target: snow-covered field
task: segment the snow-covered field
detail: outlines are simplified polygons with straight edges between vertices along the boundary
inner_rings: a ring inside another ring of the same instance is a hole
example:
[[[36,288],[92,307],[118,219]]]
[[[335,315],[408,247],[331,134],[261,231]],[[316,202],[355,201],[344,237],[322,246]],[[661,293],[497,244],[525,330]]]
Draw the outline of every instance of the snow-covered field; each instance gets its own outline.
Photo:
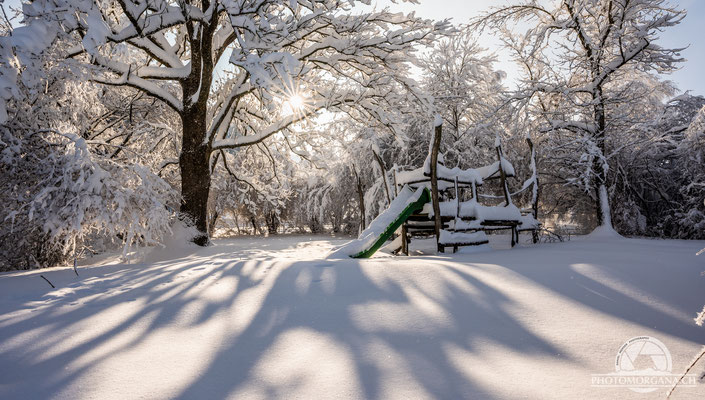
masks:
[[[411,242],[416,255],[396,258],[385,255],[366,260],[326,260],[326,253],[343,240],[320,237],[288,237],[217,240],[212,248],[157,252],[140,264],[118,265],[88,259],[75,275],[71,268],[0,274],[0,399],[83,399],[179,398],[188,399],[341,398],[548,399],[663,398],[667,389],[638,394],[624,387],[591,387],[591,374],[613,373],[617,351],[630,337],[651,336],[663,341],[672,355],[673,372],[681,372],[705,342],[705,329],[697,327],[692,319],[705,303],[705,258],[694,255],[704,242],[601,238],[579,238],[567,243],[531,245],[469,254],[419,255],[419,242]],[[676,391],[674,398],[705,399],[705,383]],[[43,275],[57,287],[53,290],[39,275]]]

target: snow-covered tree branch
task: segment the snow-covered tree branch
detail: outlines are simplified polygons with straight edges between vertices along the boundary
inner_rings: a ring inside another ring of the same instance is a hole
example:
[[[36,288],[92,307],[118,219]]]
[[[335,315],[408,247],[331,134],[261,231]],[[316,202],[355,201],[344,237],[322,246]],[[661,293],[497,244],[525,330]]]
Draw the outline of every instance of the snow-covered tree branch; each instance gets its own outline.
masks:
[[[81,64],[94,81],[113,86],[131,87],[163,102],[179,115],[183,132],[179,157],[182,197],[181,213],[193,220],[202,235],[195,240],[201,244],[207,243],[206,210],[210,188],[210,159],[216,150],[257,144],[322,110],[359,111],[372,118],[385,119],[388,111],[379,108],[378,103],[393,104],[393,92],[381,90],[381,80],[404,81],[408,62],[413,56],[417,44],[430,43],[434,35],[446,29],[446,23],[433,23],[409,15],[395,14],[386,10],[357,13],[350,11],[355,2],[336,0],[298,1],[268,0],[224,0],[174,3],[166,0],[56,1],[40,0],[24,6],[27,32],[46,31],[46,40],[23,52],[36,55],[58,41],[71,44],[65,56]],[[289,99],[304,97],[306,102],[294,109],[288,106]]]
[[[514,99],[540,103],[539,116],[545,123],[542,131],[571,131],[583,145],[584,161],[589,161],[577,181],[584,183],[595,200],[597,221],[611,229],[611,220],[607,176],[609,168],[607,161],[607,143],[610,136],[625,124],[624,116],[610,111],[618,104],[626,102],[619,86],[620,82],[633,76],[652,72],[672,72],[682,60],[679,53],[683,49],[668,49],[657,45],[657,35],[663,30],[676,25],[684,18],[685,12],[669,6],[664,0],[632,1],[601,0],[597,1],[575,0],[563,0],[559,2],[545,4],[537,1],[526,1],[512,6],[496,9],[476,20],[475,26],[493,28],[507,35],[505,42],[513,51],[518,62],[525,67],[526,77]],[[512,34],[507,28],[510,22],[527,21],[535,25],[521,35]],[[549,98],[555,103],[550,113],[544,101]]]

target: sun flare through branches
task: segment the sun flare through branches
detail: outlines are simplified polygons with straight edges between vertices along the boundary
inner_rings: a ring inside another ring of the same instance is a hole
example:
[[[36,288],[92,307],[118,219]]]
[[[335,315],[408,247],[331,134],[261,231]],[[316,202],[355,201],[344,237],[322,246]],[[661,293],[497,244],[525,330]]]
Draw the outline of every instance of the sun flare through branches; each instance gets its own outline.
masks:
[[[299,94],[295,94],[291,96],[288,98],[287,103],[293,112],[297,112],[303,109],[305,102],[304,98]]]
[[[282,97],[284,101],[283,106],[283,114],[289,116],[287,115],[301,116],[305,114],[311,106],[310,100],[304,93],[299,90],[293,89],[295,90],[286,90]]]

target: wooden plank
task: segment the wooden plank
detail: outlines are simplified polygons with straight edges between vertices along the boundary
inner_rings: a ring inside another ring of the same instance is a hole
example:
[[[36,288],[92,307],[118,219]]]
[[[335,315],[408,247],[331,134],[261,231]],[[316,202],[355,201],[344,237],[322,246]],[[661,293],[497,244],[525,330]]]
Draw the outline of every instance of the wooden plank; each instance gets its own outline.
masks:
[[[431,197],[434,213],[435,226],[436,242],[438,247],[438,240],[440,236],[441,224],[441,216],[439,200],[438,181],[438,176],[437,172],[438,166],[438,155],[441,141],[442,129],[442,124],[435,126],[432,147],[430,164],[431,172]],[[437,247],[442,252],[443,252],[443,248]]]

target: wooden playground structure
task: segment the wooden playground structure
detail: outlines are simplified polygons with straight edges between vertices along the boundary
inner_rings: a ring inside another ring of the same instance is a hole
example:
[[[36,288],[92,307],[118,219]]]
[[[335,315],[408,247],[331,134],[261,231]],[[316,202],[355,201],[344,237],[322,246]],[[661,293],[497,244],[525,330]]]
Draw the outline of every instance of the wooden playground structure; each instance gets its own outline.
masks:
[[[382,212],[366,227],[362,219],[361,224],[364,229],[357,239],[342,246],[334,252],[333,256],[348,256],[354,258],[369,258],[390,239],[395,238],[389,246],[395,254],[409,254],[409,243],[412,238],[435,236],[438,252],[445,252],[445,248],[452,248],[455,253],[460,247],[481,245],[489,242],[487,233],[500,230],[510,230],[512,247],[519,243],[519,232],[531,232],[533,241],[537,242],[540,225],[537,219],[538,182],[533,143],[527,138],[531,156],[531,177],[526,180],[519,191],[511,194],[507,180],[515,176],[514,166],[504,157],[500,140],[495,140],[496,161],[490,165],[472,169],[448,168],[444,163],[443,156],[439,152],[442,127],[439,123],[435,128],[430,151],[422,167],[409,171],[393,171],[394,181],[393,199],[387,189],[386,174],[381,158],[375,154],[383,174],[389,202],[387,209]],[[501,196],[484,195],[484,197],[504,200],[502,204],[493,206],[480,204],[478,187],[491,180],[498,180],[503,192]],[[527,208],[521,209],[514,204],[512,197],[522,193],[532,188],[531,201]],[[358,190],[363,216],[364,210],[362,190],[358,180]]]
[[[511,231],[511,246],[518,244],[520,232],[531,232],[533,242],[537,243],[540,224],[537,219],[538,185],[534,148],[531,139],[527,138],[530,154],[532,176],[525,181],[520,190],[515,193],[509,192],[508,179],[515,177],[514,167],[504,156],[500,140],[496,139],[495,146],[497,161],[490,165],[472,169],[449,168],[444,165],[443,155],[439,153],[441,133],[441,125],[435,127],[434,135],[431,151],[422,167],[409,171],[394,172],[394,181],[395,192],[407,185],[412,189],[427,188],[430,192],[430,201],[409,215],[400,226],[401,244],[397,251],[403,254],[409,255],[409,243],[412,238],[436,236],[438,251],[445,252],[445,248],[452,248],[455,253],[459,247],[479,245],[488,243],[487,232],[502,230]],[[503,204],[492,206],[482,205],[479,200],[478,188],[488,181],[498,180],[502,191],[502,196],[484,196],[503,199]],[[532,190],[531,203],[525,208],[521,209],[514,204],[512,197],[530,189]]]

